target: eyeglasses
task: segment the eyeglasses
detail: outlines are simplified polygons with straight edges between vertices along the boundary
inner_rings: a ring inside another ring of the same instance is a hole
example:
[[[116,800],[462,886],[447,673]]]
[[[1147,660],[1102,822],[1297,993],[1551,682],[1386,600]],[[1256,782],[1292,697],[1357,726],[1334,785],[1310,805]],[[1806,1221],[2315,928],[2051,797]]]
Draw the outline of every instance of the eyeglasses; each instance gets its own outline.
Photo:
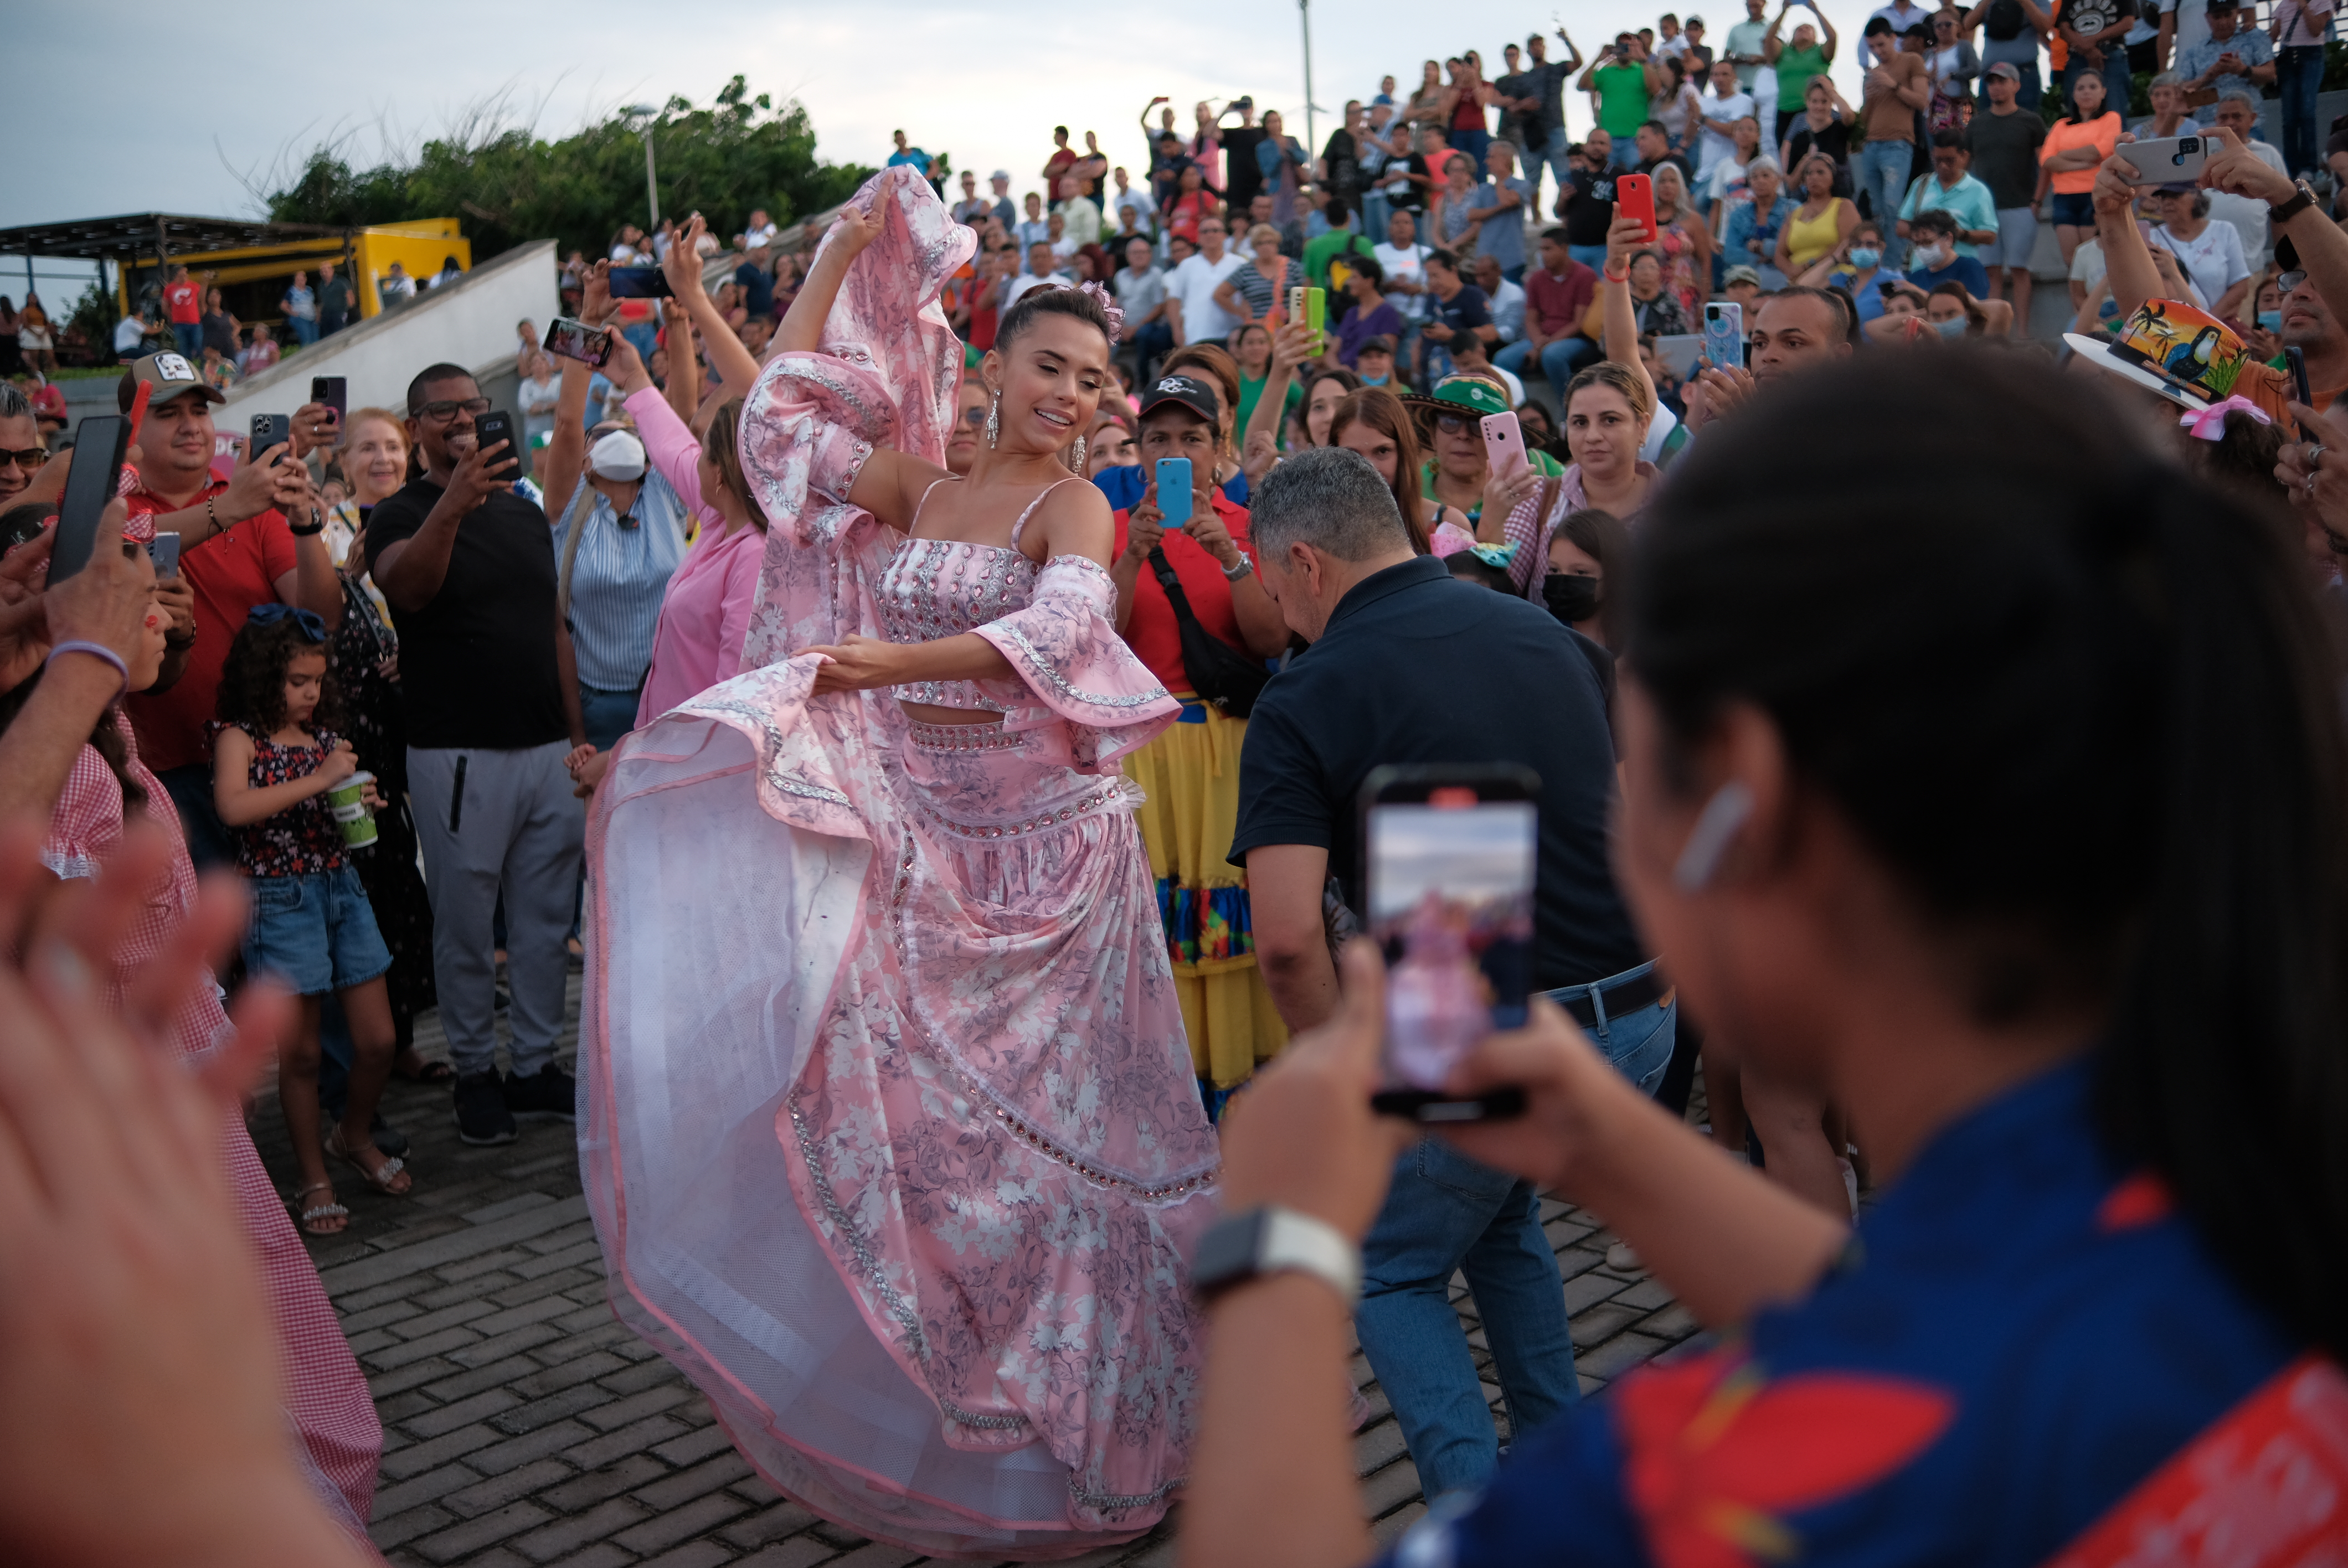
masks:
[[[26,470],[36,470],[45,465],[50,456],[45,447],[36,446],[24,449],[0,449],[0,464],[12,463],[18,467]]]
[[[1437,415],[1435,419],[1436,427],[1441,434],[1456,436],[1465,433],[1468,428],[1470,422],[1468,417],[1449,415]]]
[[[492,403],[486,397],[479,396],[464,400],[438,400],[415,406],[412,410],[414,415],[438,423],[446,423],[461,412],[478,416],[489,411]]]

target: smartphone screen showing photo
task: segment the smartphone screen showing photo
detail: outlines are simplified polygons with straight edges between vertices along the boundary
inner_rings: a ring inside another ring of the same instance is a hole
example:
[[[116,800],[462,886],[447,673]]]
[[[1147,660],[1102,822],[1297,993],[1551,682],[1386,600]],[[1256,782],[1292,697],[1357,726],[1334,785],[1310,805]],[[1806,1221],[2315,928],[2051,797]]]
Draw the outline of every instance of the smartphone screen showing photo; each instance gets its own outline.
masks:
[[[1456,1063],[1493,1029],[1520,1026],[1526,1018],[1534,937],[1537,805],[1530,798],[1493,799],[1465,784],[1434,787],[1419,801],[1380,802],[1368,808],[1366,825],[1368,924],[1388,963],[1388,1070],[1391,1079],[1421,1090],[1440,1089]]]

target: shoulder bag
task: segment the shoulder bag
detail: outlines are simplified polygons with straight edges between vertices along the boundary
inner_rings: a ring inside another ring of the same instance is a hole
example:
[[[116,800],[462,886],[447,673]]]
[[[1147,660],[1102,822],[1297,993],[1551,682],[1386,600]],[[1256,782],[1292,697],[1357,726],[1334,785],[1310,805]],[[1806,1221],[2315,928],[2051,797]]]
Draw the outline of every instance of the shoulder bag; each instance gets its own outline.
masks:
[[[1176,619],[1184,672],[1196,694],[1229,717],[1245,720],[1271,675],[1265,665],[1216,638],[1199,621],[1162,548],[1151,549],[1147,560],[1169,600]]]

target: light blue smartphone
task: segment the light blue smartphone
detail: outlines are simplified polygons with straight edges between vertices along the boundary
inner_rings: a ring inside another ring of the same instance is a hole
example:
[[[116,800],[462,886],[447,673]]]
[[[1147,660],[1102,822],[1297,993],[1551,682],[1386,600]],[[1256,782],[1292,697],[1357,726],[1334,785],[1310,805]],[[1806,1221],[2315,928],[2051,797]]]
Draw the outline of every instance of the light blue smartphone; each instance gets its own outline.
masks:
[[[1733,302],[1715,302],[1704,305],[1704,355],[1715,369],[1742,368],[1746,362],[1746,341],[1740,303]]]
[[[1189,458],[1162,458],[1156,462],[1155,479],[1158,504],[1163,518],[1163,526],[1170,529],[1183,528],[1191,518],[1193,510],[1191,464]]]

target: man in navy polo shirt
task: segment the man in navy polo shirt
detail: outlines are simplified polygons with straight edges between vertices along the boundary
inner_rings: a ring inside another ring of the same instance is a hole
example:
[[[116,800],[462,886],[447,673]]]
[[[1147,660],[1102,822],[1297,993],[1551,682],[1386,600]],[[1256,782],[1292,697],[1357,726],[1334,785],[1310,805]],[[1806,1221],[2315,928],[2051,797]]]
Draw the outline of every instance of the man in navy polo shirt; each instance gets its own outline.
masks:
[[[1232,861],[1247,867],[1258,958],[1274,1002],[1292,1032],[1322,1023],[1337,1009],[1337,977],[1323,934],[1323,891],[1333,878],[1349,908],[1365,907],[1357,847],[1356,798],[1369,771],[1383,764],[1521,764],[1540,775],[1535,981],[1582,1022],[1618,1067],[1652,1093],[1668,1066],[1675,1036],[1675,1004],[1640,944],[1611,875],[1606,837],[1615,760],[1599,682],[1574,634],[1537,605],[1452,579],[1441,559],[1417,555],[1387,484],[1361,455],[1331,446],[1290,456],[1258,487],[1250,516],[1262,584],[1310,647],[1268,684],[1250,717]],[[1542,1233],[1534,1187],[1426,1140],[1405,1155],[1364,1251],[1365,1278],[1356,1327],[1365,1354],[1395,1408],[1427,1497],[1483,1487],[1497,1463],[1498,1443],[1474,1363],[1447,1296],[1452,1274],[1464,1268],[1492,1346],[1514,1432],[1529,1430],[1577,1399],[1571,1345],[1556,1261]]]

